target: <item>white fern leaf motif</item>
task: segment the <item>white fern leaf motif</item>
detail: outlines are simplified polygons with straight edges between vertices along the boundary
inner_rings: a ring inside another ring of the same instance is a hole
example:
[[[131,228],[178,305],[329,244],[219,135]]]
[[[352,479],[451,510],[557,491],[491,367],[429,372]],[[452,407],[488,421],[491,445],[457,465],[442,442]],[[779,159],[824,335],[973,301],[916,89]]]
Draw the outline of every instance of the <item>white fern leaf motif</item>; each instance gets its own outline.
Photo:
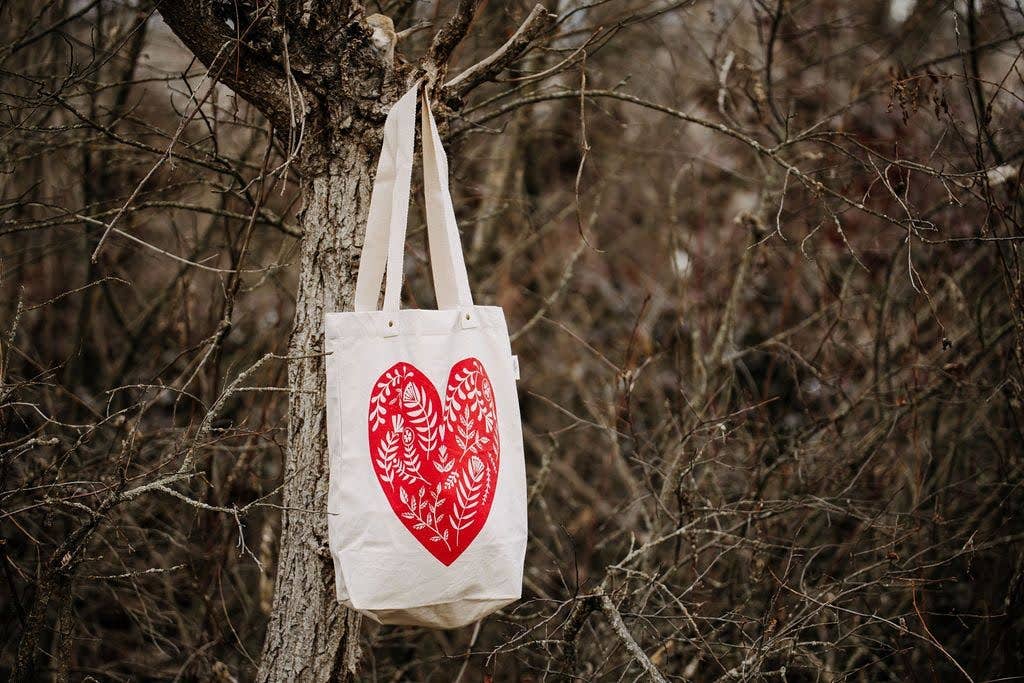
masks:
[[[378,446],[378,457],[377,462],[379,477],[382,481],[393,485],[396,472],[398,447],[397,444],[397,436],[395,432],[389,432],[381,441]]]

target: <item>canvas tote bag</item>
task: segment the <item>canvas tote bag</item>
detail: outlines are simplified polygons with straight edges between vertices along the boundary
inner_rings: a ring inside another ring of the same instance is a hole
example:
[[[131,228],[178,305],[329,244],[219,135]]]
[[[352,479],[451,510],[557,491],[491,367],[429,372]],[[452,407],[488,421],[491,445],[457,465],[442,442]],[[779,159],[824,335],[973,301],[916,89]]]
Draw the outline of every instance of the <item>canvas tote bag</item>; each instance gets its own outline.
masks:
[[[378,622],[448,628],[470,624],[520,597],[527,536],[525,469],[514,363],[505,318],[500,307],[473,305],[448,182],[447,160],[426,97],[422,101],[424,185],[430,256],[438,310],[399,309],[415,130],[418,83],[395,104],[386,119],[383,147],[372,195],[356,290],[354,311],[326,314],[327,387],[326,406],[330,456],[329,537],[339,601]],[[384,282],[383,309],[377,310],[382,278]]]

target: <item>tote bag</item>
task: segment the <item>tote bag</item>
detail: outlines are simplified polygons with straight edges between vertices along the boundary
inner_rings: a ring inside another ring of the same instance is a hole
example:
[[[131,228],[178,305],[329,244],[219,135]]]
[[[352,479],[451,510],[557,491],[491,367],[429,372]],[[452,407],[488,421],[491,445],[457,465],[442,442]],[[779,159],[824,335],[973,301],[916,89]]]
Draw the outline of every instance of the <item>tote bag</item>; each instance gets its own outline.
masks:
[[[387,117],[357,281],[354,312],[328,312],[325,321],[327,364],[326,404],[330,462],[328,513],[330,543],[339,601],[380,623],[452,628],[471,623],[520,597],[527,535],[525,470],[514,364],[504,313],[499,307],[473,305],[448,182],[447,162],[426,96],[422,98],[424,189],[431,266],[438,310],[399,309],[415,130],[418,83],[395,104]],[[378,310],[382,278],[384,282],[383,308]]]

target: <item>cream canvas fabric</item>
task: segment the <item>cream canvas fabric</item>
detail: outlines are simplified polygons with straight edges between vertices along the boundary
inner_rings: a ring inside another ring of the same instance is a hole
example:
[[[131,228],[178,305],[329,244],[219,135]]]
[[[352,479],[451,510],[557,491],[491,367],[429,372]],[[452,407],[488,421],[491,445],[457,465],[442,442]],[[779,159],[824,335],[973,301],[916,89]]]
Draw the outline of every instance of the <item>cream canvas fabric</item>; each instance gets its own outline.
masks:
[[[326,404],[330,459],[329,538],[339,601],[382,623],[452,628],[473,622],[520,597],[527,534],[525,466],[513,361],[505,317],[501,308],[473,304],[449,187],[447,162],[426,97],[421,99],[425,202],[431,262],[438,310],[404,310],[399,307],[419,87],[415,86],[394,105],[386,120],[383,146],[372,196],[353,312],[335,312],[326,314],[327,390]],[[384,279],[383,308],[377,308]]]

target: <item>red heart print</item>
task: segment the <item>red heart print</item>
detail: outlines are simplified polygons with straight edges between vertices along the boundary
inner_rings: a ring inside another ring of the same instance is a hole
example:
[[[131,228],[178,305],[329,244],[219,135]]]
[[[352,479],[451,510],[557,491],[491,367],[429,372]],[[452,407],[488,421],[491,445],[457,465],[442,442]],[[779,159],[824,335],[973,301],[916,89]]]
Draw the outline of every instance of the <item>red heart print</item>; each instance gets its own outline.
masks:
[[[370,395],[368,425],[370,456],[375,473],[393,511],[422,546],[446,566],[450,566],[476,538],[489,514],[497,481],[499,450],[496,409],[492,385],[482,363],[477,358],[466,358],[453,365],[449,374],[443,406],[433,383],[418,369],[407,362],[397,363],[381,375],[375,383]]]

